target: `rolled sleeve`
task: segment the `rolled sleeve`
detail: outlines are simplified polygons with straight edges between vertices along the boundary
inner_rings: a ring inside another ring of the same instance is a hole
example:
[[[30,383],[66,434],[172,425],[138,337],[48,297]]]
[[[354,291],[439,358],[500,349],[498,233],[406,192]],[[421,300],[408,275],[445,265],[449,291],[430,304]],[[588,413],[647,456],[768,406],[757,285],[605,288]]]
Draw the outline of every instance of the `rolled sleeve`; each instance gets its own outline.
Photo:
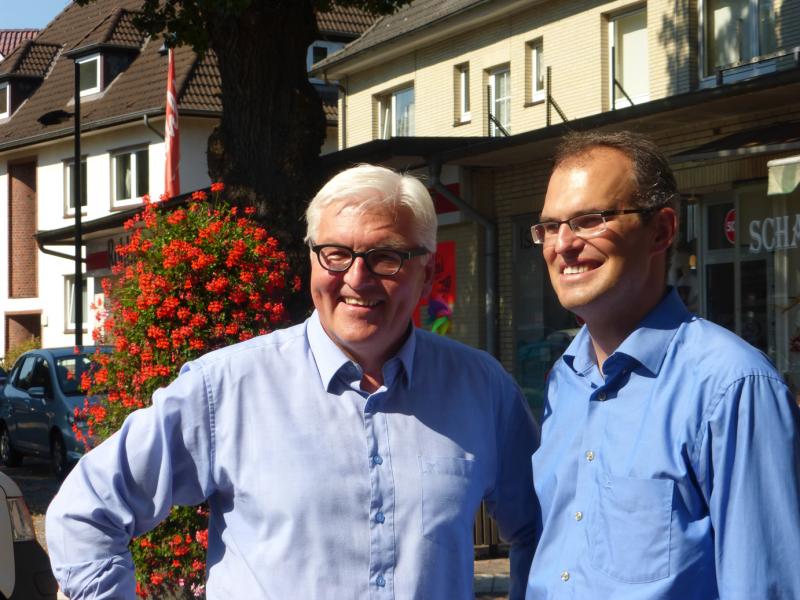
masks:
[[[48,549],[54,573],[63,590],[72,600],[116,598],[135,598],[135,583],[132,559],[128,547],[131,538],[150,530],[166,517],[173,505],[190,505],[202,502],[211,492],[212,437],[211,432],[212,419],[202,371],[187,365],[172,384],[154,394],[153,405],[130,414],[118,432],[82,458],[65,481],[47,511],[46,530]]]

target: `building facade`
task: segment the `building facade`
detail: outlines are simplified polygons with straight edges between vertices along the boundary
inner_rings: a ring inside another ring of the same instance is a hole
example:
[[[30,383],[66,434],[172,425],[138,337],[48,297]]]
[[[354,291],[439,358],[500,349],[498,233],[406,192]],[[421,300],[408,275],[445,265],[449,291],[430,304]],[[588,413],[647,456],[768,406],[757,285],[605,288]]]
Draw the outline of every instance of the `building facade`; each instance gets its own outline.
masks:
[[[340,151],[329,158],[331,167],[376,157],[396,167],[414,169],[436,181],[438,172],[448,170],[464,207],[441,222],[440,239],[456,242],[457,269],[451,335],[495,352],[520,382],[535,410],[540,410],[545,374],[574,332],[577,322],[557,305],[539,250],[531,245],[529,230],[542,206],[555,145],[567,130],[630,129],[651,135],[670,158],[683,196],[681,230],[669,278],[694,311],[732,330],[770,356],[796,391],[800,385],[800,200],[796,154],[800,148],[800,4],[787,0],[670,0],[630,1],[498,0],[420,0],[385,18],[345,49],[315,66],[315,75],[340,80]]]

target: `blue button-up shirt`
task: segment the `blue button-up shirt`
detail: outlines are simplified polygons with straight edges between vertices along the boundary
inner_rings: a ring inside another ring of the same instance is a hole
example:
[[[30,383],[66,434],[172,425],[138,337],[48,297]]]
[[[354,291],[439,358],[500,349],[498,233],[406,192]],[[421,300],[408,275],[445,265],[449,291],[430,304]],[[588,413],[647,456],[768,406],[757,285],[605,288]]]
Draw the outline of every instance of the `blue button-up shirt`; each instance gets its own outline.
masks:
[[[502,537],[514,544],[512,562],[518,599],[523,596],[540,515],[533,493],[529,459],[538,442],[538,430],[515,383],[492,357],[425,331],[413,330],[397,355],[383,366],[384,384],[371,395],[360,389],[361,371],[325,334],[315,313],[306,323],[214,352],[186,365],[174,383],[154,395],[153,406],[131,414],[117,434],[81,459],[48,509],[46,532],[53,567],[65,593],[72,598],[135,598],[128,539],[154,527],[174,504],[196,504],[207,498],[210,508],[207,585],[208,598],[463,599],[473,597],[473,518],[482,498],[498,520]]]
[[[598,370],[587,328],[582,330],[549,375],[541,446],[532,459],[535,487],[541,504],[544,529],[532,567],[527,599],[612,599],[739,600],[800,598],[800,445],[797,408],[784,382],[765,356],[722,327],[689,314],[673,290],[603,364],[604,377]]]

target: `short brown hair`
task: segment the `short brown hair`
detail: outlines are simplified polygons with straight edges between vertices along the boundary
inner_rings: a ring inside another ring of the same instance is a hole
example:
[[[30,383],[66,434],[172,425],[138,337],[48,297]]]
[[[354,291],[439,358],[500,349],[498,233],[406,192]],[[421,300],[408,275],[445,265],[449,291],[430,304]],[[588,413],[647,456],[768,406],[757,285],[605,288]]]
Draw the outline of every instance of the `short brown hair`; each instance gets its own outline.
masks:
[[[680,197],[674,175],[664,155],[651,139],[641,134],[630,131],[608,132],[587,131],[583,132],[571,132],[564,136],[555,153],[553,171],[566,162],[586,156],[592,150],[601,146],[617,150],[629,157],[633,164],[637,192],[632,201],[636,207],[650,210],[654,212],[665,207],[670,207],[678,212]]]

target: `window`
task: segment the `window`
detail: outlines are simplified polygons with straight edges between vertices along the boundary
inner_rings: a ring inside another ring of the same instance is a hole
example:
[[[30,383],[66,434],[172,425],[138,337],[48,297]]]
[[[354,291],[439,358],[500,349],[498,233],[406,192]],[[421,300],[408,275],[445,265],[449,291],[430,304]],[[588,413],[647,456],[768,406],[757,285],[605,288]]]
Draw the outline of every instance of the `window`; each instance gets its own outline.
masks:
[[[774,52],[777,48],[775,12],[772,0],[704,0],[705,9],[702,14],[704,18],[704,25],[703,29],[705,38],[704,49],[705,54],[704,75],[713,76],[717,68],[735,64]]]
[[[147,148],[122,152],[112,155],[112,202],[116,204],[138,199],[149,192],[149,161]]]
[[[414,87],[407,87],[378,98],[379,112],[379,138],[388,139],[392,137],[414,136]]]
[[[648,43],[647,34],[647,14],[645,8],[617,16],[609,20],[609,40],[610,44],[609,61],[611,66],[609,87],[612,107],[619,108],[649,101]]]
[[[511,103],[510,70],[508,67],[503,67],[491,72],[489,77],[490,99],[490,115],[489,136],[498,136],[507,135],[510,131],[510,113]]]
[[[73,185],[72,181],[74,169],[74,161],[68,161],[64,163],[64,186],[65,212],[68,216],[74,214],[75,204],[73,193]],[[87,164],[85,158],[81,162],[80,182],[81,188],[80,192],[81,202],[81,207],[87,207]]]
[[[0,118],[5,118],[9,116],[9,88],[8,83],[0,83]]]
[[[323,60],[332,54],[344,47],[344,42],[334,42],[318,40],[310,45],[307,52],[307,70],[310,70],[314,64]]]
[[[470,103],[469,63],[465,63],[456,67],[456,91],[457,113],[459,121],[463,123],[471,120]]]
[[[529,61],[529,69],[530,81],[529,102],[538,102],[545,99],[545,76],[543,58],[543,42],[541,39],[528,43]]]
[[[74,283],[75,279],[73,275],[64,277],[65,283],[65,319],[66,329],[71,330],[75,330],[75,287]],[[82,278],[82,317],[83,327],[85,328],[88,321],[88,306],[87,279],[84,275]]]
[[[101,91],[101,79],[100,64],[101,66],[100,54],[95,54],[75,60],[79,65],[80,87],[80,95],[81,97],[93,94]]]

